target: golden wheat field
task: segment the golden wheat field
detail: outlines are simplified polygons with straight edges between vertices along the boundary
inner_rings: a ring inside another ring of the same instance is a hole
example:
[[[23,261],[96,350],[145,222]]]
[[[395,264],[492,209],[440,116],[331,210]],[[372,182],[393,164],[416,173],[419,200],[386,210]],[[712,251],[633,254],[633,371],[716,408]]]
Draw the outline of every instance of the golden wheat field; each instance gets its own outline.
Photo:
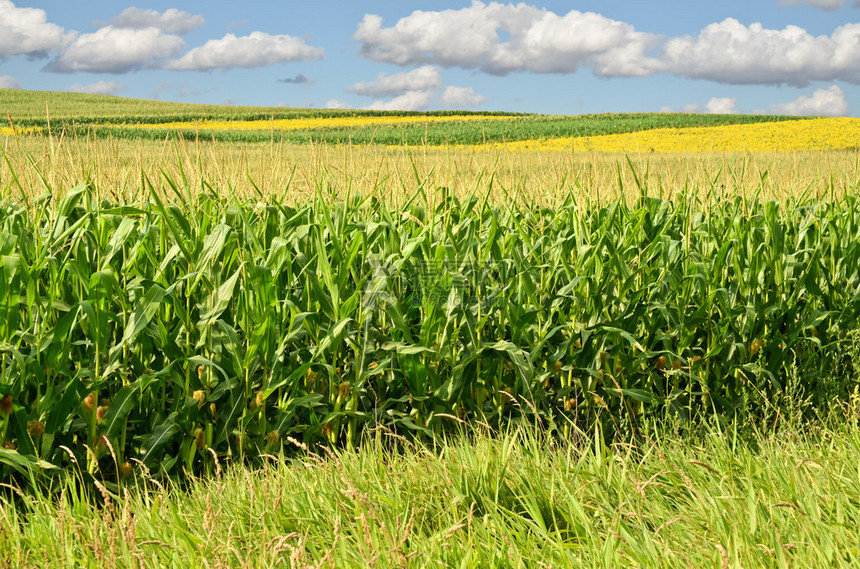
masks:
[[[487,194],[494,200],[505,200],[512,196],[537,204],[553,205],[572,191],[597,200],[609,200],[621,194],[639,195],[639,183],[652,195],[670,197],[679,192],[760,194],[764,197],[779,199],[788,195],[842,194],[860,179],[860,154],[857,150],[722,151],[702,152],[680,151],[674,153],[571,151],[559,143],[516,143],[467,147],[395,147],[311,144],[136,140],[86,137],[0,136],[0,146],[6,158],[0,165],[0,189],[6,192],[31,194],[43,192],[42,177],[52,188],[67,188],[87,180],[108,196],[131,198],[140,196],[143,173],[158,186],[164,173],[176,178],[182,170],[192,187],[203,190],[204,182],[217,191],[258,198],[259,192],[286,197],[296,203],[320,192],[335,197],[357,194],[386,196],[395,200],[423,181],[428,188],[444,188],[456,195]]]

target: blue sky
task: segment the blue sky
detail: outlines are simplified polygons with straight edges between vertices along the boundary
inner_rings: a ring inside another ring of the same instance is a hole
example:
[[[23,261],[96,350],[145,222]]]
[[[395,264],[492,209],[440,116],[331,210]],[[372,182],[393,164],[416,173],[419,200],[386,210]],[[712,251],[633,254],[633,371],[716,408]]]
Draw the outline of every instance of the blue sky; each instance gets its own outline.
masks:
[[[0,88],[92,92],[141,98],[202,103],[312,107],[494,110],[566,114],[655,111],[774,113],[859,116],[860,99],[860,0],[759,0],[708,2],[692,0],[605,0],[508,3],[447,0],[412,2],[377,0],[361,2],[318,0],[313,2],[245,0],[196,2],[180,1],[89,2],[0,0]]]

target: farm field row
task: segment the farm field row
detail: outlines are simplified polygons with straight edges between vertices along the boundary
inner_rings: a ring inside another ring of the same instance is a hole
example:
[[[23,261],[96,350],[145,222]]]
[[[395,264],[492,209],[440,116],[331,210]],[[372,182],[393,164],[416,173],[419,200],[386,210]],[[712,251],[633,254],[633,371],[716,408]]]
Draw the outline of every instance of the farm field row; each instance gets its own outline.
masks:
[[[0,134],[33,134],[164,140],[171,138],[215,140],[226,142],[267,142],[392,145],[397,146],[503,144],[509,142],[612,135],[664,128],[670,129],[806,120],[796,117],[757,115],[712,115],[653,113],[590,115],[576,117],[501,113],[447,112],[417,113],[299,109],[273,109],[161,105],[156,102],[67,94],[67,98],[46,97],[43,105],[36,104],[42,97],[37,93],[0,91],[0,103],[5,103],[9,124],[0,127]],[[74,110],[88,107],[88,113],[83,114]],[[52,113],[52,105],[60,110]]]
[[[138,117],[125,122],[54,122],[49,126],[43,123],[0,126],[0,134],[58,134],[62,136],[97,136],[103,138],[148,139],[157,140],[178,139],[232,142],[270,142],[378,145],[389,146],[437,146],[460,145],[479,146],[540,140],[551,141],[587,137],[599,137],[659,129],[685,130],[696,127],[706,129],[725,125],[748,124],[772,124],[789,121],[788,117],[725,115],[601,115],[589,117],[575,117],[488,115],[395,115],[360,115],[275,118],[248,120],[189,120],[160,123],[141,122]],[[558,144],[547,147],[552,150],[571,148]],[[795,119],[790,122],[801,122],[809,119]]]
[[[159,121],[154,116],[130,115],[109,116],[111,107],[102,102],[95,105],[91,118],[59,119],[17,119],[10,113],[8,126],[0,126],[0,136],[42,136],[49,133],[65,138],[89,138],[175,140],[266,143],[404,146],[453,146],[470,150],[515,152],[663,154],[686,153],[857,150],[860,144],[860,118],[807,118],[743,115],[630,114],[565,117],[530,115],[463,113],[374,113],[366,112],[275,110],[267,117],[237,109],[229,116],[223,108],[217,114],[201,108],[198,115]],[[29,116],[22,109],[18,115]]]

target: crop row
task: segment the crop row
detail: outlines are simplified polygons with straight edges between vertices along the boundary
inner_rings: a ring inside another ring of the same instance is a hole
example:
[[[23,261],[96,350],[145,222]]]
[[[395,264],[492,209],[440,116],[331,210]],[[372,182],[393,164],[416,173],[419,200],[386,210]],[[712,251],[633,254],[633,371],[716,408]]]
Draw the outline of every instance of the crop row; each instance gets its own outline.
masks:
[[[99,120],[96,108],[92,118],[67,120],[36,120],[16,121],[14,115],[9,126],[0,126],[0,135],[32,133],[43,135],[50,133],[67,137],[95,136],[105,138],[166,140],[179,137],[189,140],[240,142],[271,142],[343,144],[416,145],[482,145],[490,143],[504,144],[512,141],[563,150],[571,147],[571,138],[588,149],[590,143],[580,140],[586,137],[600,137],[660,129],[686,129],[805,120],[794,117],[755,115],[708,115],[656,113],[568,116],[462,113],[373,113],[364,111],[331,113],[274,112],[270,115],[226,116],[210,115],[173,117],[167,121],[136,115]]]
[[[494,207],[475,197],[463,201],[421,188],[398,209],[371,198],[329,203],[321,197],[295,208],[278,202],[239,203],[207,193],[194,198],[188,188],[167,178],[177,200],[166,204],[153,189],[150,203],[109,205],[86,185],[71,189],[55,204],[48,193],[33,209],[9,203],[0,206],[0,461],[3,477],[22,475],[30,466],[48,470],[73,467],[124,477],[145,467],[153,476],[197,471],[220,461],[274,453],[290,438],[307,443],[354,445],[369,428],[383,427],[406,437],[434,437],[475,419],[497,425],[513,417],[588,429],[600,422],[610,435],[630,433],[645,419],[751,416],[803,401],[818,409],[857,386],[853,346],[860,315],[860,204],[854,195],[825,202],[760,202],[737,197],[708,206],[682,195],[670,202],[642,196],[635,203],[583,204],[572,194],[559,208]]]

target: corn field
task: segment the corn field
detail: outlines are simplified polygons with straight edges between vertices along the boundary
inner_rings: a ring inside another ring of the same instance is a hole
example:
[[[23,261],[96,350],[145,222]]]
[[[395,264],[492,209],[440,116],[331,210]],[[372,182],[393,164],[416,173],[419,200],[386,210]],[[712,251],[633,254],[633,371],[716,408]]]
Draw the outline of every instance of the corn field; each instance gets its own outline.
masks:
[[[478,193],[462,200],[417,180],[414,194],[397,207],[371,196],[331,200],[321,188],[316,198],[298,207],[273,198],[242,201],[226,198],[209,187],[193,192],[183,176],[163,179],[170,201],[146,179],[149,197],[134,204],[109,203],[89,184],[69,189],[55,204],[51,190],[29,207],[8,200],[0,206],[0,352],[0,476],[26,482],[31,473],[76,469],[117,481],[202,472],[226,461],[254,460],[289,443],[355,445],[370,429],[381,428],[407,439],[432,439],[476,420],[495,426],[514,419],[584,431],[599,425],[608,436],[626,436],[644,422],[674,417],[684,422],[712,415],[740,419],[805,401],[812,412],[855,389],[860,304],[860,204],[853,194],[821,201],[800,197],[774,203],[753,196],[652,198],[643,186],[638,199],[595,203],[574,194],[552,209],[515,202],[497,206]]]

